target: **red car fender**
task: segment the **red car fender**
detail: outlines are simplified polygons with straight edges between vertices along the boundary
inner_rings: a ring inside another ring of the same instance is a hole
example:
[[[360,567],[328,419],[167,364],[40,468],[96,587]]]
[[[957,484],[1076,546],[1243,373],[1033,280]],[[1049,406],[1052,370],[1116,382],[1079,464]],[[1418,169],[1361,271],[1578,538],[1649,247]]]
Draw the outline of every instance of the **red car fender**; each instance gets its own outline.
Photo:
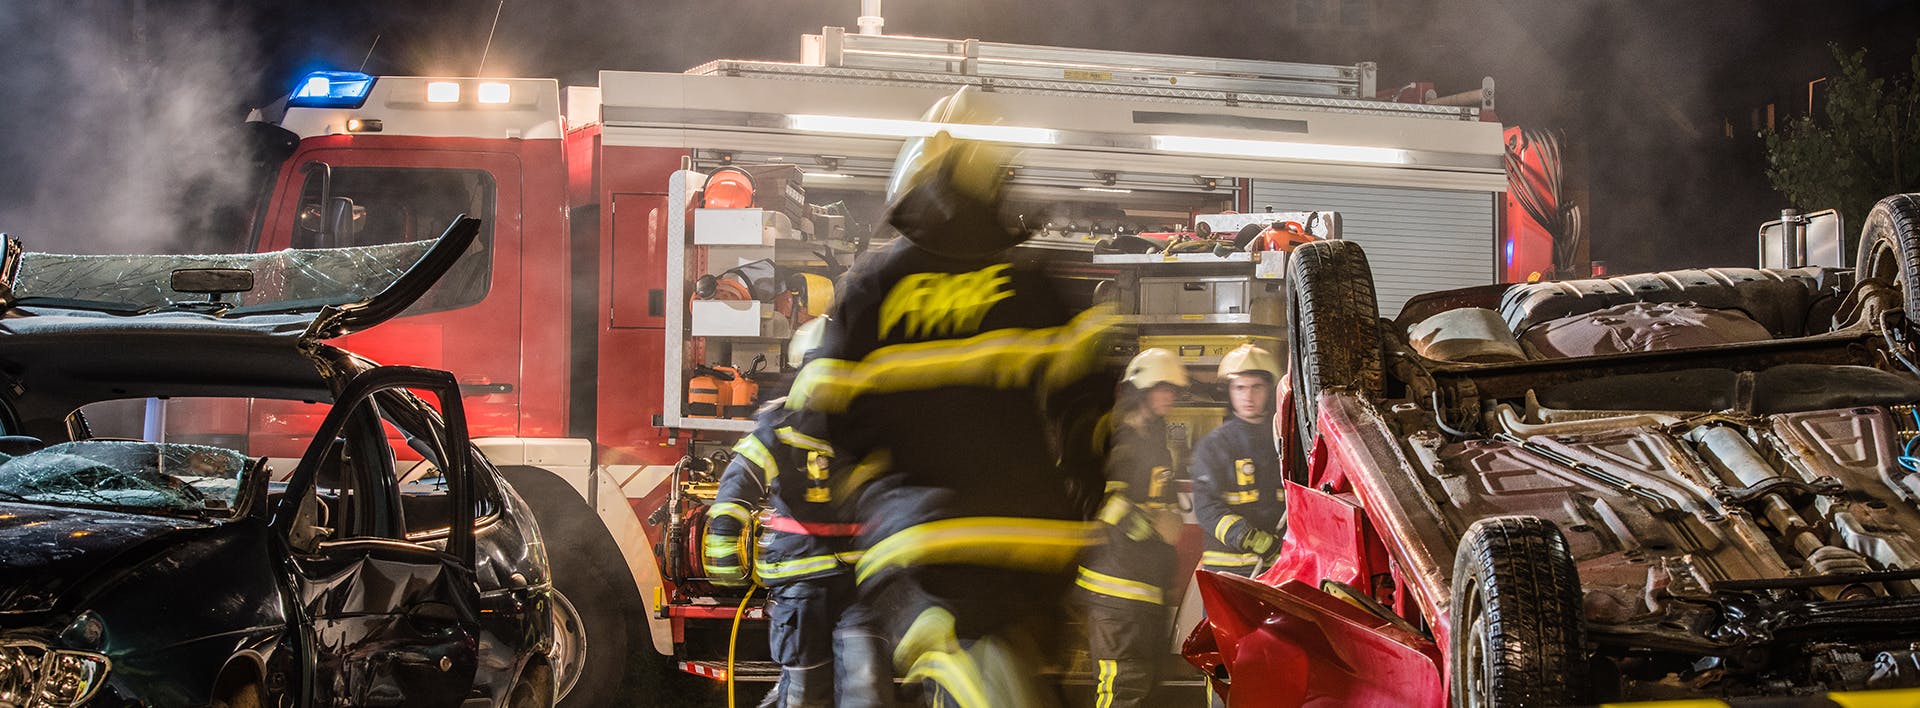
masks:
[[[1281,552],[1270,569],[1260,576],[1260,581],[1274,586],[1293,579],[1316,588],[1321,580],[1332,580],[1368,590],[1372,574],[1386,572],[1385,553],[1367,525],[1364,511],[1350,494],[1332,494],[1289,482],[1285,483],[1287,510],[1287,531]]]
[[[1206,674],[1216,690],[1234,707],[1351,706],[1445,706],[1446,696],[1437,647],[1428,640],[1296,580],[1270,586],[1235,576],[1199,571],[1196,582],[1207,611],[1207,620],[1195,628],[1183,647],[1183,657]]]

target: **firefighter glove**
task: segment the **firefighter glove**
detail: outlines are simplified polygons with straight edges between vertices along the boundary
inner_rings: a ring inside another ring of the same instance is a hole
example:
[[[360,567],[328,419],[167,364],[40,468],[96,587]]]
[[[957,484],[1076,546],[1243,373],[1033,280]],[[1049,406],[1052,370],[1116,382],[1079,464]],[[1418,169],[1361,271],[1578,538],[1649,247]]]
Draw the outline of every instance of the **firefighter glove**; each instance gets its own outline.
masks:
[[[1242,544],[1247,550],[1260,556],[1264,559],[1270,559],[1276,555],[1280,547],[1280,539],[1274,535],[1257,529],[1249,532]]]

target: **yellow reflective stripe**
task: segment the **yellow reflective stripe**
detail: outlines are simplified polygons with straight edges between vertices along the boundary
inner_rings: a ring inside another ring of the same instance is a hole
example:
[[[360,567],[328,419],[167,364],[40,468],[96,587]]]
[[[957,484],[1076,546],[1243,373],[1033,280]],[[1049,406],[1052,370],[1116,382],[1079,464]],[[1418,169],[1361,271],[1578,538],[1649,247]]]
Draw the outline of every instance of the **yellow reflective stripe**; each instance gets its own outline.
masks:
[[[859,561],[856,580],[862,582],[880,571],[896,567],[918,565],[963,564],[1043,571],[1064,570],[1091,541],[1095,526],[1087,522],[1004,517],[968,517],[927,522],[899,531],[874,544]]]
[[[1222,500],[1229,505],[1236,505],[1253,503],[1259,501],[1260,497],[1260,490],[1246,490],[1237,492],[1227,492],[1222,494]]]
[[[1124,481],[1111,480],[1105,483],[1105,492],[1109,494],[1126,491],[1130,489],[1130,485]]]
[[[1063,326],[1037,329],[1006,328],[959,340],[939,340],[892,345],[877,349],[859,361],[819,358],[807,364],[797,376],[787,400],[788,409],[810,409],[839,413],[861,395],[956,386],[986,386],[1004,389],[1025,388],[1037,381],[1044,390],[1054,390],[1099,367],[1104,348],[1097,345],[1115,320],[1109,304],[1088,309]]]
[[[1097,661],[1098,669],[1098,682],[1096,688],[1096,708],[1111,708],[1114,698],[1114,681],[1117,675],[1117,660],[1102,659]]]
[[[1106,524],[1118,526],[1132,512],[1133,506],[1123,495],[1115,494],[1109,494],[1097,516],[1098,520]]]
[[[988,700],[984,683],[970,658],[962,652],[931,651],[924,654],[915,660],[905,679],[909,683],[917,681],[931,681],[961,708],[995,708]]]
[[[776,430],[776,436],[779,441],[787,445],[819,453],[832,454],[832,448],[826,441],[799,432],[790,427],[781,427]]]
[[[774,475],[775,465],[771,453],[759,439],[756,435],[749,434],[745,436],[734,446],[733,451],[758,467],[763,475],[770,479]]]
[[[1906,688],[1872,691],[1836,692],[1826,694],[1827,698],[1843,708],[1893,708],[1920,705],[1920,688]]]
[[[748,524],[752,515],[743,505],[735,502],[718,502],[709,507],[708,512],[709,519],[716,516],[736,519],[744,525]]]
[[[1250,567],[1259,564],[1259,556],[1254,554],[1239,554],[1220,551],[1210,551],[1203,551],[1202,560],[1202,565],[1242,567]]]
[[[1164,604],[1164,590],[1148,583],[1113,576],[1097,572],[1083,566],[1078,569],[1079,576],[1076,580],[1076,585],[1089,591],[1118,598],[1158,605]]]
[[[1680,700],[1671,700],[1599,704],[1604,708],[1611,706],[1633,706],[1637,708],[1729,708],[1730,704],[1723,701],[1712,699],[1682,699]],[[1910,706],[1910,703],[1902,703],[1898,706]]]
[[[1244,518],[1236,514],[1225,514],[1217,521],[1213,531],[1213,537],[1223,544],[1231,546],[1236,544],[1227,537],[1235,525],[1245,524]]]
[[[840,561],[835,555],[812,556],[782,561],[769,562],[762,559],[756,561],[756,571],[759,577],[768,580],[777,580],[830,571],[840,566]]]

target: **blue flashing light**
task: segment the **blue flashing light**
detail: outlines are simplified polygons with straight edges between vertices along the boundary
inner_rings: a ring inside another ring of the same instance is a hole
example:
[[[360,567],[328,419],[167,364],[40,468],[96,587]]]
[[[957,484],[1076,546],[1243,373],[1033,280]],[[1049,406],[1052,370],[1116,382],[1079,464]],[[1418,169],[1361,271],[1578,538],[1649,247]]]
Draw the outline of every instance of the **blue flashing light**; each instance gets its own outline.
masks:
[[[288,107],[343,108],[359,108],[367,98],[376,79],[370,75],[358,72],[334,71],[313,71],[300,80],[288,102]]]
[[[1505,257],[1505,262],[1507,266],[1511,267],[1514,261],[1515,245],[1515,240],[1512,238],[1507,238],[1504,245]]]

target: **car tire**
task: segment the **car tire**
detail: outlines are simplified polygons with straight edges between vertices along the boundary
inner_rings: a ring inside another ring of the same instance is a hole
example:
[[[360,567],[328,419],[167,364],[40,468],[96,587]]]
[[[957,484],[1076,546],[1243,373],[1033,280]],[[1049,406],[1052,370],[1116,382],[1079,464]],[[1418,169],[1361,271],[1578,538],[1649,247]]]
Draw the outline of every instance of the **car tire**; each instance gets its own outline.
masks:
[[[1317,413],[1315,409],[1318,393],[1329,388],[1346,387],[1370,398],[1379,395],[1384,387],[1384,367],[1378,329],[1378,308],[1370,266],[1361,245],[1350,241],[1328,240],[1301,245],[1292,252],[1288,275],[1290,309],[1288,320],[1290,378],[1296,434],[1289,443],[1291,469],[1304,470],[1304,460],[1314,438]]]
[[[534,664],[525,669],[509,695],[507,704],[509,708],[553,708],[555,697],[551,671],[546,665]]]
[[[1881,199],[1870,211],[1862,228],[1859,249],[1856,255],[1856,279],[1877,278],[1891,283],[1901,289],[1903,306],[1910,322],[1920,321],[1920,194],[1898,194]]]
[[[210,703],[210,708],[263,708],[268,704],[262,686],[256,681],[245,681],[220,690]]]
[[[1537,517],[1511,516],[1482,519],[1470,527],[1462,540],[1455,559],[1451,600],[1453,618],[1449,653],[1451,705],[1500,708],[1524,706],[1553,706],[1586,702],[1588,669],[1585,659],[1580,583],[1568,543],[1555,525]]]
[[[670,670],[669,658],[655,652],[646,618],[647,608],[627,573],[628,565],[617,544],[594,512],[569,483],[547,470],[531,467],[503,467],[500,471],[533,510],[547,549],[555,594],[555,612],[572,614],[571,624],[585,633],[578,674],[563,677],[558,669],[554,676],[558,705],[567,708],[640,705],[656,700]],[[556,632],[556,644],[570,640]],[[570,621],[564,615],[556,621]]]

